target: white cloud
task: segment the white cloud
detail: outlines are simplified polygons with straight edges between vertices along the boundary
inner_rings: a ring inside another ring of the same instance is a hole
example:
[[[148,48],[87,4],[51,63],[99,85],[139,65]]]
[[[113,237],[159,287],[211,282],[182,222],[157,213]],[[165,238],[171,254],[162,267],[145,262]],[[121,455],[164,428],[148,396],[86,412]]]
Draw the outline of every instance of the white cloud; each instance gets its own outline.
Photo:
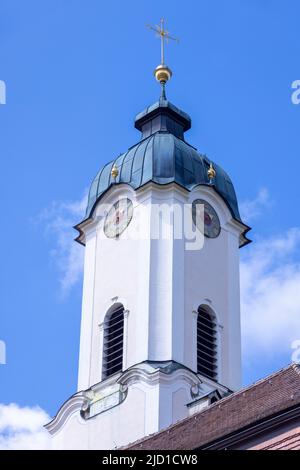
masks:
[[[266,188],[261,188],[256,197],[252,200],[248,199],[240,203],[239,205],[242,218],[243,221],[249,222],[255,219],[260,216],[263,212],[265,210],[271,205],[271,201],[270,197],[269,192]]]
[[[83,218],[85,211],[87,200],[87,190],[79,201],[63,202],[53,202],[50,207],[44,209],[40,216],[40,221],[45,224],[46,232],[49,236],[53,238],[54,244],[51,250],[51,255],[60,273],[59,279],[62,296],[66,296],[74,285],[81,279],[83,264],[84,251],[83,247],[74,241],[75,232],[73,226]]]
[[[38,407],[21,407],[13,403],[8,405],[0,404],[0,450],[29,450],[50,449],[50,437],[48,433],[43,427],[46,423],[50,421],[50,418],[45,411]]]
[[[300,228],[294,228],[278,236],[258,241],[248,247],[242,256],[241,267],[241,298],[242,320],[242,341],[245,360],[250,361],[286,356],[288,362],[292,360],[292,342],[300,338]]]

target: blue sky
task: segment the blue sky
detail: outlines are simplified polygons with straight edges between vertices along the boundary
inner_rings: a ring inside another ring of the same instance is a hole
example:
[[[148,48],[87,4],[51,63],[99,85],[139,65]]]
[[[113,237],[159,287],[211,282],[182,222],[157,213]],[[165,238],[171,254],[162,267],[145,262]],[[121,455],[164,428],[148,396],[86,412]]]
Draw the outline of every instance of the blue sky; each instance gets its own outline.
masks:
[[[133,127],[133,116],[157,99],[160,90],[151,73],[159,61],[159,41],[144,27],[148,23],[156,24],[164,15],[169,31],[180,38],[180,45],[170,44],[167,49],[167,62],[175,74],[167,89],[169,100],[191,115],[194,127],[185,135],[188,141],[226,169],[233,180],[244,215],[253,229],[251,236],[255,243],[242,251],[243,301],[244,384],[249,383],[291,362],[291,341],[300,339],[300,276],[299,257],[300,235],[299,195],[300,145],[299,137],[300,107],[291,103],[291,82],[300,78],[299,5],[298,0],[218,0],[156,1],[42,0],[0,0],[0,79],[6,82],[8,103],[0,106],[0,147],[2,168],[0,185],[2,266],[0,274],[1,298],[0,336],[7,346],[7,365],[0,365],[0,403],[17,403],[20,407],[37,405],[53,416],[62,402],[76,390],[81,301],[81,246],[74,247],[72,225],[80,221],[85,190],[100,167],[138,141],[140,135]]]

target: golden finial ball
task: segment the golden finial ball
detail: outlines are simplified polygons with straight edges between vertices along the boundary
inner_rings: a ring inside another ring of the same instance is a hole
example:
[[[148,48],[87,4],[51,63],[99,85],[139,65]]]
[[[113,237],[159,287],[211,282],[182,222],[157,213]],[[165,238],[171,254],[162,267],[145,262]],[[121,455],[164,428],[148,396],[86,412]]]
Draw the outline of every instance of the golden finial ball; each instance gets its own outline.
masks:
[[[116,165],[113,165],[111,172],[111,175],[115,180],[119,174],[119,171]]]
[[[216,172],[212,164],[213,163],[211,163],[209,168],[207,172],[208,177],[210,181],[214,179],[216,175]]]
[[[172,71],[165,65],[161,64],[159,65],[158,65],[154,71],[154,75],[158,82],[159,81],[161,83],[165,83],[172,78]]]

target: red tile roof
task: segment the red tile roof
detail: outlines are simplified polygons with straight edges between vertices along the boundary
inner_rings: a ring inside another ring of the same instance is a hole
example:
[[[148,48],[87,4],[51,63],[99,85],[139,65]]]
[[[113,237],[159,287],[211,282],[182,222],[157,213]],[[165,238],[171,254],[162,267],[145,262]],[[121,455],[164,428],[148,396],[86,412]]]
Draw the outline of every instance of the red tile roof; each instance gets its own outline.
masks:
[[[198,448],[242,429],[261,420],[300,404],[300,365],[293,364],[265,378],[215,403],[206,409],[179,422],[160,432],[142,439],[126,447],[126,449],[165,450],[189,450]]]
[[[287,434],[289,435],[284,435],[280,438],[276,437],[276,439],[273,439],[272,442],[263,443],[253,448],[256,450],[300,450],[300,432],[295,432],[295,429],[294,429]]]

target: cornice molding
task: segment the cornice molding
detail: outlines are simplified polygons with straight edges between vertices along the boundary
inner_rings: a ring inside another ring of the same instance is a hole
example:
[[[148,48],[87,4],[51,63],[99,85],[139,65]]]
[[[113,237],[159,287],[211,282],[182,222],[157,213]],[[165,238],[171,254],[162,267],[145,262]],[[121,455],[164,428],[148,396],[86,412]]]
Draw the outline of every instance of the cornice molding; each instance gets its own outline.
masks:
[[[191,397],[193,398],[199,395],[201,391],[201,384],[202,382],[198,375],[188,369],[182,368],[177,369],[169,373],[167,373],[159,369],[152,371],[148,371],[141,367],[137,366],[129,369],[122,374],[118,381],[123,388],[127,388],[139,382],[143,382],[150,386],[155,386],[159,384],[170,384],[174,382],[174,380],[178,381],[182,380],[188,383],[190,387]]]
[[[55,417],[48,423],[44,426],[51,435],[56,434],[64,425],[71,415],[79,411],[83,408],[87,401],[87,399],[84,392],[80,392],[72,397],[63,404]]]
[[[151,363],[146,364],[144,363],[138,364],[128,369],[122,373],[110,377],[106,380],[95,384],[87,390],[79,392],[66,401],[52,420],[44,426],[51,435],[53,435],[60,431],[72,414],[77,413],[78,418],[84,425],[89,418],[84,418],[81,414],[82,411],[86,411],[95,401],[95,395],[103,393],[115,384],[119,384],[122,395],[122,399],[120,403],[125,400],[128,395],[130,386],[141,382],[151,387],[159,384],[170,385],[175,382],[182,381],[186,382],[190,389],[190,395],[193,400],[200,397],[204,390],[202,385],[209,385],[221,390],[226,388],[205,378],[200,376],[191,370],[177,363],[170,363],[170,367],[163,368],[157,364],[157,368]],[[103,410],[101,413],[107,411]]]

